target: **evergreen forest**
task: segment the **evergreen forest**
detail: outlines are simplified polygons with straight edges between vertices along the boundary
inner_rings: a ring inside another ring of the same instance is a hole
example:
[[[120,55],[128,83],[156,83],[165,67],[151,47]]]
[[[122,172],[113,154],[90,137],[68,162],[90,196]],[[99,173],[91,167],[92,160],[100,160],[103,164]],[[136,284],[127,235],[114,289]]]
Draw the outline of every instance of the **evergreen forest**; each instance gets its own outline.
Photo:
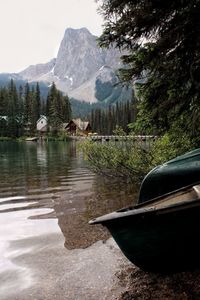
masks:
[[[129,124],[131,124],[135,122],[136,114],[136,103],[135,99],[130,100],[132,101],[127,101],[123,102],[121,101],[111,106],[111,105],[107,108],[97,108],[92,110],[90,117],[90,121],[93,131],[93,132],[97,132],[98,134],[105,135],[111,135],[115,134],[119,135],[128,134],[130,131]]]
[[[28,82],[23,86],[17,88],[13,80],[11,80],[8,86],[0,88],[0,137],[9,137],[14,138],[24,136],[33,136],[36,132],[36,127],[37,121],[40,117],[40,115],[45,115],[48,120],[48,126],[55,134],[59,129],[63,122],[68,122],[71,117],[71,107],[70,102],[68,96],[64,96],[61,92],[57,90],[54,83],[52,85],[49,90],[47,97],[45,98],[41,96],[40,87],[38,82],[35,86],[30,86]]]
[[[119,71],[120,82],[134,84],[137,100],[137,108],[135,105],[136,118],[128,126],[132,132],[147,135],[156,135],[156,140],[152,142],[149,151],[136,144],[131,146],[127,145],[127,149],[108,144],[86,143],[83,148],[87,158],[94,171],[112,176],[118,176],[130,181],[140,180],[154,167],[185,153],[200,147],[200,53],[199,49],[200,43],[200,0],[170,0],[166,1],[144,0],[121,1],[117,0],[97,0],[99,11],[104,20],[103,32],[98,40],[101,47],[107,47],[114,46],[124,51],[122,57],[123,66]],[[109,114],[112,115],[112,109]]]
[[[99,39],[100,46],[105,47],[115,46],[125,51],[122,60],[126,68],[121,68],[120,73],[120,80],[126,82],[132,82],[136,78],[140,80],[138,91],[138,113],[136,121],[135,128],[148,132],[155,132],[161,136],[168,134],[174,141],[185,135],[190,142],[191,147],[199,147],[200,143],[199,135],[200,129],[199,117],[200,113],[200,53],[199,49],[200,41],[200,20],[199,16],[200,8],[200,0],[157,1],[151,0],[137,0],[129,1],[109,0],[97,1],[99,5],[99,11],[104,19],[104,27],[103,32]]]

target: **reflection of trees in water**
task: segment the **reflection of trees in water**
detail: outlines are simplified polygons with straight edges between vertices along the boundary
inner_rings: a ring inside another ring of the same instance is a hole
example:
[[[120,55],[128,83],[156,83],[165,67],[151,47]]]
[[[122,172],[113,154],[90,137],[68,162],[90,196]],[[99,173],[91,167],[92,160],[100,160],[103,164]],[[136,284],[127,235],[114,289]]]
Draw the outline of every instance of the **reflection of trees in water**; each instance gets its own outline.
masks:
[[[99,225],[94,226],[88,225],[88,221],[92,218],[121,208],[134,203],[134,196],[137,197],[138,187],[131,185],[125,185],[118,182],[112,183],[104,180],[100,177],[95,176],[93,181],[90,182],[86,195],[78,194],[77,191],[74,191],[73,199],[71,201],[67,199],[67,194],[63,195],[65,199],[61,198],[54,208],[58,219],[58,223],[65,238],[65,246],[67,249],[84,248],[89,246],[99,240],[106,240],[110,235],[106,229],[103,226]],[[78,189],[78,182],[77,187]]]
[[[26,142],[7,142],[5,143],[0,143],[0,155],[2,159],[0,161],[0,168],[6,170],[4,174],[7,178],[7,183],[11,185],[12,183],[18,181],[27,190],[35,188],[42,188],[46,187],[51,186],[51,187],[58,186],[60,180],[60,176],[66,176],[72,161],[72,157],[75,157],[76,150],[75,145],[71,143],[55,142],[44,143]]]
[[[49,208],[54,207],[56,216],[60,227],[65,237],[65,246],[69,249],[82,247],[86,247],[98,240],[105,239],[110,236],[106,230],[101,225],[97,226],[88,226],[88,220],[98,216],[116,210],[133,202],[134,197],[135,187],[118,182],[114,183],[94,174],[86,168],[81,152],[77,148],[77,142],[64,143],[62,142],[36,143],[26,143],[0,143],[0,166],[1,170],[0,179],[0,187],[9,189],[9,194],[12,189],[12,195],[28,195],[32,197],[27,199],[27,204],[31,199],[37,202],[30,206],[26,207],[26,209],[41,207]],[[49,215],[38,216],[35,218],[42,218],[55,217],[51,214]]]
[[[139,186],[132,184],[126,184],[118,180],[112,181],[103,179],[105,180],[96,181],[94,184],[96,193],[95,199],[92,198],[88,199],[87,204],[86,214],[88,219],[91,219],[96,217],[122,208],[126,206],[136,204],[138,196]]]

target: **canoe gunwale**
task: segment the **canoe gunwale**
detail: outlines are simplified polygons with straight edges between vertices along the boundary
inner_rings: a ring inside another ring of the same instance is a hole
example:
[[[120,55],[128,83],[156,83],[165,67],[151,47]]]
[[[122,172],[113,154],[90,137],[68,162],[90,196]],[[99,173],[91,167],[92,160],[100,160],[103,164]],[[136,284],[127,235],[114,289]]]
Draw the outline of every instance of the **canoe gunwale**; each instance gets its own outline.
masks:
[[[182,155],[176,158],[172,159],[167,162],[163,164],[163,166],[170,165],[178,162],[190,160],[192,158],[200,156],[200,155],[199,151],[198,153],[192,153],[195,151],[189,151],[191,152],[187,153],[187,155]]]
[[[196,182],[186,186],[180,188],[169,192],[162,195],[149,200],[141,203],[136,204],[136,205],[133,207],[137,209],[140,208],[144,207],[150,204],[152,204],[160,200],[165,197],[168,197],[176,193],[183,192],[193,187],[193,186],[200,185],[200,181],[199,181],[197,182]]]
[[[132,206],[125,207],[117,211],[98,217],[89,221],[90,226],[91,225],[96,224],[100,224],[104,225],[104,223],[109,222],[113,220],[121,219],[133,216],[138,216],[143,217],[151,214],[158,215],[170,213],[182,210],[200,206],[200,197],[198,197],[189,201],[182,201],[181,203],[177,203],[166,206],[160,208],[156,208],[153,204],[157,202],[165,197],[169,197],[175,193],[183,192],[191,188],[196,185],[200,185],[200,182],[196,182],[198,183],[193,184],[166,194],[155,198],[143,203]],[[149,204],[152,204],[152,206],[149,206]]]
[[[156,197],[161,196],[167,193],[183,187],[188,185],[193,184],[198,181],[200,181],[200,148],[191,151],[170,160],[162,164],[157,166],[150,171],[144,178],[141,185],[139,195],[138,203],[144,203]]]

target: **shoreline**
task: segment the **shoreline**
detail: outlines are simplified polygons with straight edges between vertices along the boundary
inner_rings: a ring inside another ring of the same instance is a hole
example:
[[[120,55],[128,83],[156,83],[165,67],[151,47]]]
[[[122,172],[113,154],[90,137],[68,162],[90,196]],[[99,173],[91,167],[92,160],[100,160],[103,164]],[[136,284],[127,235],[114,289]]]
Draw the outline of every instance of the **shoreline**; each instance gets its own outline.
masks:
[[[27,238],[11,242],[7,250],[7,256],[12,266],[11,269],[3,273],[1,278],[0,297],[3,300],[18,300],[35,299],[50,300],[54,299],[65,300],[70,300],[74,299],[79,300],[148,300],[152,299],[161,300],[179,300],[200,299],[200,271],[198,270],[191,272],[183,272],[175,274],[156,274],[143,271],[128,261],[111,237],[105,241],[100,240],[85,249],[78,248],[71,250],[64,248],[65,239],[59,230],[53,234],[38,236],[34,238]],[[18,252],[19,246],[24,251]],[[8,282],[8,275],[10,279]]]
[[[121,271],[116,274],[119,280],[121,286],[123,286],[121,294],[116,300],[148,300],[152,299],[161,300],[185,300],[200,299],[200,270],[191,271],[183,272],[172,274],[159,274],[149,273],[142,270],[130,263],[125,265],[121,270]]]
[[[120,251],[112,238],[104,242],[100,240],[87,248],[83,249],[79,249],[69,250],[64,247],[64,239],[61,233],[53,233],[55,234],[43,235],[32,238],[26,238],[10,242],[6,252],[7,254],[7,263],[10,267],[1,274],[0,296],[1,300],[28,300],[26,299],[49,300],[55,299],[64,300],[115,300],[121,297],[122,288],[116,275],[124,264],[124,259]],[[18,252],[19,246],[22,250]]]

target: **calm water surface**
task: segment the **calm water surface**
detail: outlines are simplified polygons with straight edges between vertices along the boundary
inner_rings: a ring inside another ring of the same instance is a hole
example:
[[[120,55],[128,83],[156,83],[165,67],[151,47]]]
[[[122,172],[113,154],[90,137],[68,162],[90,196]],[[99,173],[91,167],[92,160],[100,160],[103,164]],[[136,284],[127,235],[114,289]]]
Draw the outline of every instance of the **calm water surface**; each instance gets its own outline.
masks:
[[[137,197],[137,187],[119,182],[112,182],[93,173],[88,169],[81,153],[77,148],[77,142],[66,142],[36,143],[28,142],[24,143],[6,142],[0,142],[0,283],[0,296],[6,294],[9,288],[13,290],[17,288],[24,289],[32,284],[34,276],[26,265],[28,258],[27,253],[41,253],[57,244],[66,251],[73,249],[86,248],[101,239],[106,239],[110,236],[102,226],[88,226],[88,220],[94,217],[120,208],[134,202]],[[12,299],[8,297],[4,299]]]

